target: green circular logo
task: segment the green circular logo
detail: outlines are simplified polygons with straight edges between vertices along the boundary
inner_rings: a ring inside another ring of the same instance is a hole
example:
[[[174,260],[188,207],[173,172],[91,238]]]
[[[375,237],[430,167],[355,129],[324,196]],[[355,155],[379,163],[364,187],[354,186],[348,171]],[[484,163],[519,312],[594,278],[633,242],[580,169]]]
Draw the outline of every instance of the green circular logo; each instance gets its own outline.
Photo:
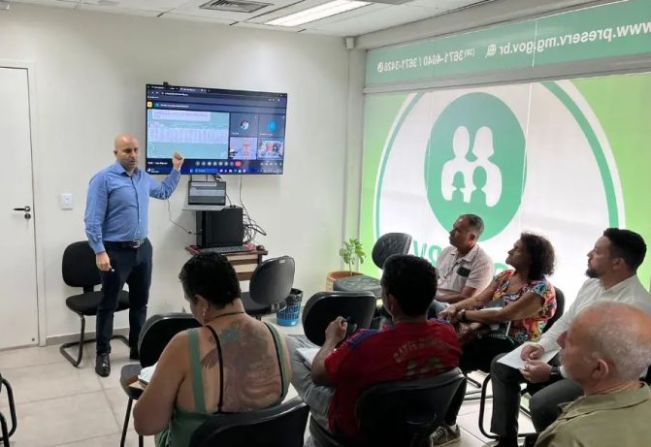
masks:
[[[506,104],[493,95],[485,93],[470,93],[457,99],[444,109],[432,127],[425,162],[425,180],[429,204],[439,223],[445,228],[450,228],[460,214],[473,213],[481,216],[486,224],[482,239],[486,240],[500,233],[510,222],[520,206],[525,180],[525,136],[517,118]]]

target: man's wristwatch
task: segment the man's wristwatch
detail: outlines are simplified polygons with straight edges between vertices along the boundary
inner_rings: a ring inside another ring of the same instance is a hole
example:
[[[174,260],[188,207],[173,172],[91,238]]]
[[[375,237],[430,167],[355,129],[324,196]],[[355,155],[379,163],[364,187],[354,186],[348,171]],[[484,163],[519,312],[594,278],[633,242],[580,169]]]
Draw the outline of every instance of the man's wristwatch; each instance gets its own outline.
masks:
[[[462,322],[466,322],[468,321],[466,317],[466,309],[461,309],[458,313],[458,321]]]
[[[552,366],[550,372],[550,379],[558,379],[562,378],[562,375],[559,366]]]

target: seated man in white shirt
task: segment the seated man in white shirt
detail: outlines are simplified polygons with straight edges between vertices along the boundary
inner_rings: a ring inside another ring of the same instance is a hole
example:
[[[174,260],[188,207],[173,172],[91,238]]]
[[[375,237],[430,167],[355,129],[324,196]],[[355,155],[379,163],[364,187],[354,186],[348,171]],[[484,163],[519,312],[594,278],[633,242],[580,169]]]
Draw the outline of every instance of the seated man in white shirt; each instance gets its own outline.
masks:
[[[577,294],[576,299],[564,314],[541,338],[539,342],[525,346],[522,351],[522,359],[526,361],[525,370],[517,370],[497,362],[501,356],[497,356],[493,361],[491,367],[493,398],[493,414],[491,424],[491,431],[499,436],[497,447],[517,447],[518,417],[520,398],[520,383],[524,381],[537,384],[543,388],[532,396],[530,404],[533,422],[538,433],[548,427],[560,414],[559,404],[572,401],[583,394],[581,387],[570,379],[564,378],[562,369],[538,360],[544,352],[559,348],[557,341],[560,335],[567,331],[571,324],[582,310],[595,303],[610,302],[629,304],[651,314],[651,296],[642,285],[636,275],[637,268],[642,264],[646,253],[646,244],[640,235],[632,231],[614,228],[609,228],[604,232],[588,255],[588,268],[586,272],[588,278]]]
[[[477,245],[484,228],[483,220],[478,216],[473,214],[460,215],[455,222],[449,236],[449,241],[451,245],[444,249],[438,257],[436,267],[439,275],[435,305],[436,313],[446,307],[443,303],[452,304],[470,297],[484,290],[489,284],[493,276],[493,260]]]

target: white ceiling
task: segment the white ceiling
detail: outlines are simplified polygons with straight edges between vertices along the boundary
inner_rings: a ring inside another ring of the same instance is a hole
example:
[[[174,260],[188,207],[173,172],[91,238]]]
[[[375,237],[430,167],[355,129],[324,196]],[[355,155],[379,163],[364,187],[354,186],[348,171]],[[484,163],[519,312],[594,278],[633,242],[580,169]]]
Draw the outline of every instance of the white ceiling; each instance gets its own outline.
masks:
[[[367,0],[375,3],[352,11],[302,25],[298,28],[273,27],[263,24],[269,20],[325,3],[331,0],[250,0],[258,2],[271,4],[251,14],[207,10],[198,8],[209,0],[8,0],[12,3],[27,3],[81,10],[153,17],[158,17],[162,20],[176,19],[218,23],[241,27],[248,27],[283,30],[292,32],[303,31],[311,33],[338,36],[356,36],[436,16],[472,5],[492,1],[487,0]]]

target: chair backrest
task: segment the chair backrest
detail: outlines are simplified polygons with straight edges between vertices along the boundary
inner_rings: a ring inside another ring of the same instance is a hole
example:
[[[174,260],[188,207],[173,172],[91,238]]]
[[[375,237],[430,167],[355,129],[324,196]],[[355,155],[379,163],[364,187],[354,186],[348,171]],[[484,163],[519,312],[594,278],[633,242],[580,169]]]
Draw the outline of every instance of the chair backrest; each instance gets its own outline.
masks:
[[[95,255],[87,241],[79,241],[69,244],[64,251],[62,261],[62,274],[64,282],[69,286],[74,287],[82,287],[86,293],[92,291],[95,286],[101,283],[101,277],[95,261]]]
[[[251,299],[259,304],[268,305],[272,305],[277,304],[283,301],[289,296],[293,284],[295,269],[294,259],[288,256],[282,256],[282,257],[265,260],[256,268],[251,277],[249,290]]]
[[[555,290],[556,302],[557,305],[555,314],[547,322],[543,330],[543,333],[547,331],[563,314],[565,309],[565,300],[564,293],[558,287],[554,287]]]
[[[354,324],[355,329],[369,328],[376,308],[376,297],[371,291],[353,292],[336,292],[319,292],[313,295],[307,302],[303,311],[302,320],[305,336],[313,343],[320,346],[325,342],[325,331],[329,323],[339,316],[350,318],[349,326],[352,330]]]
[[[309,408],[300,398],[295,398],[280,405],[265,409],[243,413],[223,414],[214,414],[195,431],[190,442],[190,447],[302,447]]]
[[[365,391],[357,401],[356,414],[360,429],[367,439],[369,445],[380,446],[404,446],[419,445],[440,425],[444,422],[448,409],[454,397],[465,393],[466,380],[459,367],[432,378],[382,383],[374,386]]]
[[[405,233],[388,233],[381,236],[374,245],[372,252],[372,257],[373,261],[378,268],[382,269],[385,261],[390,256],[396,254],[408,254],[413,236]]]
[[[156,363],[164,349],[171,339],[178,333],[184,330],[199,327],[200,323],[190,314],[184,313],[167,313],[151,316],[145,323],[141,332],[138,343],[139,350],[140,362],[143,367],[147,367]]]

